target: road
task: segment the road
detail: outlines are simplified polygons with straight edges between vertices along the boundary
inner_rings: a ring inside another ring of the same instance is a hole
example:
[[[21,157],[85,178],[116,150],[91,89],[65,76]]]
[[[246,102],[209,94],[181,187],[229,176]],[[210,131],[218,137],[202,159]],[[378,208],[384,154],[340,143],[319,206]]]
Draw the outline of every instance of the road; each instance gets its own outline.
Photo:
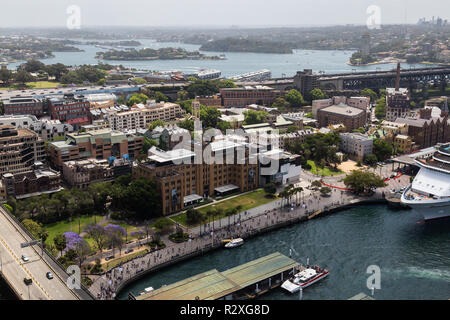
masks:
[[[80,299],[78,295],[68,288],[58,272],[40,257],[41,251],[34,247],[21,248],[21,243],[32,241],[21,229],[16,222],[11,219],[1,206],[0,208],[0,249],[1,273],[19,297],[24,300],[76,300]],[[24,278],[30,278],[34,281],[28,287],[24,282]],[[46,274],[49,271],[53,273],[54,279],[47,279]],[[25,263],[21,258],[24,253],[30,260]]]

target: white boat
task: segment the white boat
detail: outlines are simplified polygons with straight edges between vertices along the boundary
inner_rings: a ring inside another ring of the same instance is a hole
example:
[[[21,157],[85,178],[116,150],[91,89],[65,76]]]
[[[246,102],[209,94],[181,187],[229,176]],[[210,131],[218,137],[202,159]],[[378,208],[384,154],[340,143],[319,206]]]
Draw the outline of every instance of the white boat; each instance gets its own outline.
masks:
[[[232,248],[237,247],[243,245],[244,241],[242,238],[235,238],[237,239],[233,239],[224,246],[227,248]]]
[[[402,194],[400,201],[414,210],[423,216],[425,221],[450,217],[450,144],[446,144],[439,147],[436,153],[428,159],[416,159],[415,162],[420,166],[420,170],[409,187]]]
[[[309,286],[328,276],[329,271],[321,268],[317,266],[313,266],[305,269],[296,274],[291,278],[285,281],[281,286],[284,289],[290,292],[290,293],[294,293],[299,292],[300,288],[304,289]]]
[[[148,294],[149,293],[155,290],[154,289],[153,287],[148,287],[144,289],[145,290],[141,292],[140,295]]]

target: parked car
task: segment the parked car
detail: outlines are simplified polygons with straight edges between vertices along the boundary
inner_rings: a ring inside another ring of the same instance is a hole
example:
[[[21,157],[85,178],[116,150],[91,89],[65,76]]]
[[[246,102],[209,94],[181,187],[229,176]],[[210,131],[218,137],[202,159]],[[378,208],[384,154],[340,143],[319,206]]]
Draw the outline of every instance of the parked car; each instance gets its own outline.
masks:
[[[51,272],[47,272],[46,275],[47,278],[51,280],[51,278],[52,280],[54,276],[53,275]]]

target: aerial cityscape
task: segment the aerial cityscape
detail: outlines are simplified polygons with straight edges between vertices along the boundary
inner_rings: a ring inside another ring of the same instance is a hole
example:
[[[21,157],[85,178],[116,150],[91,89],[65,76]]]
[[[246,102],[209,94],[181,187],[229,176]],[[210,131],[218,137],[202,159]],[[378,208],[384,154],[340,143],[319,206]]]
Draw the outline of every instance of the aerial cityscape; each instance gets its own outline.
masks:
[[[268,24],[247,14],[250,7],[226,4],[220,14],[202,0],[190,5],[152,4],[172,22],[190,14],[183,22],[163,23],[156,10],[151,23],[140,13],[115,0],[99,19],[92,17],[98,3],[53,4],[51,0],[42,0],[42,6],[55,13],[52,19],[46,10],[41,20],[28,19],[35,5],[31,0],[20,0],[26,16],[20,23],[13,19],[16,4],[6,4],[0,15],[0,289],[0,302],[29,300],[143,300],[151,305],[156,300],[196,301],[173,311],[179,316],[233,316],[231,301],[252,301],[250,314],[276,316],[269,303],[280,300],[393,300],[450,300],[450,26],[447,1],[426,10],[418,1],[400,5],[382,0],[354,7],[340,19],[335,2],[324,0],[330,7],[319,14],[312,3],[304,0],[304,9],[312,15],[301,25],[289,14]],[[301,1],[280,0],[289,9],[302,8]],[[197,21],[201,2],[205,13],[219,16]],[[202,309],[202,300],[218,300],[214,307]],[[271,14],[268,5],[260,5],[261,18]]]

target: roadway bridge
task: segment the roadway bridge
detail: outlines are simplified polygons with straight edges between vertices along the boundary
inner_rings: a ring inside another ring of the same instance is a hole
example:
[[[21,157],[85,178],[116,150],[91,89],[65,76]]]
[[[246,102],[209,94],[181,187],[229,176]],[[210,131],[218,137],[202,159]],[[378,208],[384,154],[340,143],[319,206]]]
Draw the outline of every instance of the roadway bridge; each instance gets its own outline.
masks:
[[[94,300],[93,296],[84,287],[72,290],[66,285],[69,276],[62,268],[46,251],[39,247],[35,246],[22,247],[22,244],[30,242],[34,240],[8,212],[0,205],[0,273],[18,298],[24,300]],[[46,276],[47,272],[51,272],[55,278],[49,280]],[[24,280],[26,278],[32,280],[31,284],[27,285]],[[29,259],[27,262],[22,259],[22,255],[26,255]]]
[[[317,75],[317,82],[320,88],[331,90],[361,90],[365,88],[378,89],[380,88],[395,87],[396,69],[385,71],[371,71],[347,73],[329,74],[323,74]],[[446,84],[450,79],[450,66],[448,67],[405,69],[400,70],[400,83],[402,87],[410,87],[417,84],[434,83]],[[290,78],[275,78],[268,80],[256,82],[237,82],[241,86],[248,86],[263,85],[272,87],[276,89],[284,90],[288,90],[296,87],[296,77]]]
[[[319,76],[320,87],[325,89],[344,90],[358,90],[366,88],[371,88],[373,89],[391,87],[395,87],[396,70],[391,70],[387,71],[381,71],[359,72],[339,74],[324,74]],[[411,87],[417,84],[442,83],[447,83],[450,79],[450,67],[440,67],[436,68],[428,68],[406,69],[400,70],[400,85],[403,87]]]

